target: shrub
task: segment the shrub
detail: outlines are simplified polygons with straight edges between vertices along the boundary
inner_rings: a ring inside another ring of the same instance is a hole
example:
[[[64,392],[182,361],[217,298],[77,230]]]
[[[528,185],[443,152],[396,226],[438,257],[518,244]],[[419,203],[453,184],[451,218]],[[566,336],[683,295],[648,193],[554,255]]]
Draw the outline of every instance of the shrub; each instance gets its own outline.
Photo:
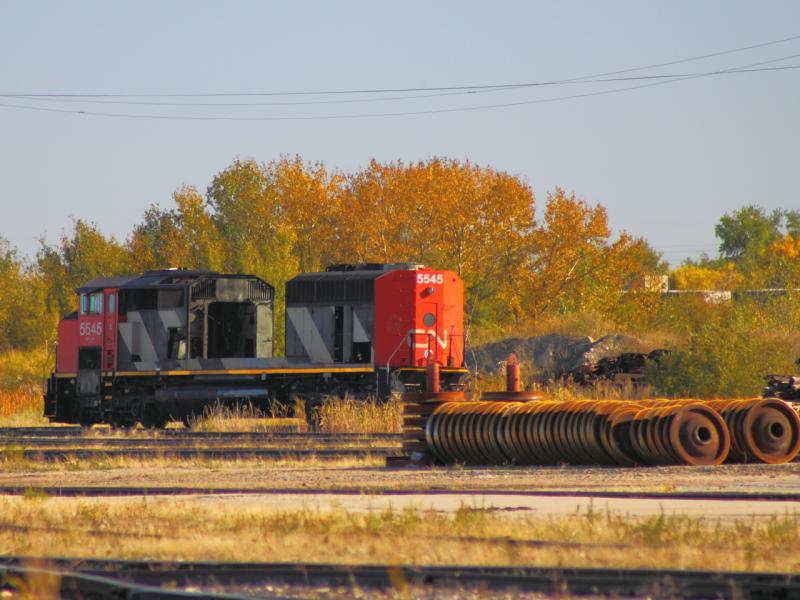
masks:
[[[764,385],[764,376],[769,373],[793,372],[793,361],[800,351],[800,308],[797,298],[785,297],[764,301],[741,301],[706,313],[706,320],[687,327],[687,339],[676,346],[676,351],[662,360],[660,366],[650,366],[649,373],[651,383],[664,394],[673,396],[696,397],[740,397],[760,395]]]

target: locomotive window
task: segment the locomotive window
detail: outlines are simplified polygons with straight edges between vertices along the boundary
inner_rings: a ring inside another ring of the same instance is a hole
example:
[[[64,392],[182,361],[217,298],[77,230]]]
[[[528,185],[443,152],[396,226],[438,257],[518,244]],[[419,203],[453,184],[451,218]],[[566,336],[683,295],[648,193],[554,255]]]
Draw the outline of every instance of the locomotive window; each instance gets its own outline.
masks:
[[[423,322],[425,326],[431,327],[436,323],[436,319],[434,315],[431,313],[426,313],[423,317]]]
[[[102,314],[103,310],[103,293],[97,293],[89,295],[89,301],[88,314]]]
[[[158,295],[158,309],[169,308],[179,308],[184,305],[183,294],[183,290],[159,290]]]
[[[88,310],[88,298],[87,294],[80,294],[80,314],[86,314]]]
[[[156,290],[151,290],[133,290],[129,297],[129,301],[128,310],[151,310],[156,309],[157,294]]]
[[[113,314],[115,310],[115,295],[111,293],[108,297],[108,312],[109,314]]]

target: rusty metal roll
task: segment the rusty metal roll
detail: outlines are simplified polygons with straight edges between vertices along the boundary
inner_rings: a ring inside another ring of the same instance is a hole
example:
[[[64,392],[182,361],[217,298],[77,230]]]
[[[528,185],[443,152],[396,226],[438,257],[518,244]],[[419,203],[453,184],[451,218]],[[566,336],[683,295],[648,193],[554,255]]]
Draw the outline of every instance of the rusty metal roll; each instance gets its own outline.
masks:
[[[718,400],[707,403],[720,413],[726,422],[731,433],[732,443],[730,462],[759,462],[771,464],[778,464],[792,461],[800,451],[800,416],[783,400],[773,398],[759,399],[748,400]]]
[[[439,403],[424,423],[424,442],[441,463],[488,464],[615,464],[627,466],[637,465],[714,465],[725,460],[732,445],[726,422],[713,407],[700,402],[662,401],[650,403],[586,400],[559,402],[547,400],[520,402],[482,400]],[[763,403],[761,410],[751,410],[758,405],[736,406],[728,412],[732,420],[747,426],[736,443],[744,447],[757,446],[762,453],[788,432],[789,442],[796,444],[798,427],[792,429],[792,420],[771,403]],[[414,420],[412,425],[422,427],[422,421]]]
[[[406,392],[401,395],[401,399],[403,418],[403,437],[402,446],[404,454],[410,456],[416,453],[426,454],[430,452],[430,447],[425,437],[425,426],[437,407],[446,402],[458,403],[467,400],[463,391],[456,392]]]
[[[640,464],[659,465],[679,464],[694,465],[720,465],[727,457],[730,447],[730,437],[727,426],[721,416],[712,408],[702,403],[680,403],[672,406],[659,406],[644,408],[629,419],[627,431],[629,451]]]

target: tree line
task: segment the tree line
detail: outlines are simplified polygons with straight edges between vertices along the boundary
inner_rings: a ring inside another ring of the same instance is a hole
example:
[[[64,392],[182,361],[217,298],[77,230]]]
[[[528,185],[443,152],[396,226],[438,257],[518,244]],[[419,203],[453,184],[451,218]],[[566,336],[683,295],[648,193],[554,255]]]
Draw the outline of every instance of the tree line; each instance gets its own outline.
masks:
[[[595,336],[614,331],[630,332],[679,351],[657,379],[664,394],[757,394],[763,373],[790,369],[800,349],[800,296],[792,289],[800,287],[800,210],[767,211],[753,204],[722,216],[714,230],[720,243],[718,256],[686,261],[672,270],[644,240],[626,233],[612,234],[605,208],[557,188],[538,198],[522,177],[465,161],[437,158],[412,163],[374,161],[354,172],[338,171],[291,156],[265,163],[240,158],[215,175],[204,192],[187,185],[176,190],[167,206],[152,205],[123,240],[104,235],[92,221],[78,218],[56,243],[42,242],[34,259],[24,259],[0,236],[0,372],[4,354],[43,350],[54,341],[58,319],[75,308],[74,289],[94,277],[120,275],[176,266],[255,274],[276,286],[276,350],[282,351],[284,284],[298,273],[321,270],[328,264],[368,262],[417,262],[458,272],[465,281],[467,332],[473,343],[500,337],[553,331]],[[655,291],[662,276],[668,276],[672,288],[698,290],[784,288],[785,296],[713,306],[696,296],[665,299]],[[23,356],[15,356],[14,366],[30,362]]]
[[[5,241],[0,248],[0,276],[4,293],[0,302],[0,347],[31,348],[53,339],[58,318],[74,308],[74,289],[89,279],[177,266],[256,274],[276,286],[278,337],[285,282],[299,273],[320,270],[329,264],[367,262],[417,262],[458,272],[465,280],[467,291],[467,318],[472,328],[517,325],[551,312],[588,310],[611,311],[620,301],[619,291],[634,285],[641,271],[662,269],[658,255],[642,240],[624,233],[612,236],[605,209],[559,189],[549,192],[539,208],[532,189],[522,178],[471,163],[440,158],[414,163],[373,161],[354,173],[327,170],[322,163],[309,163],[296,156],[267,163],[238,159],[215,176],[204,193],[188,185],[174,191],[171,207],[151,206],[124,241],[106,236],[90,221],[79,218],[57,244],[42,243],[33,263],[27,265]]]

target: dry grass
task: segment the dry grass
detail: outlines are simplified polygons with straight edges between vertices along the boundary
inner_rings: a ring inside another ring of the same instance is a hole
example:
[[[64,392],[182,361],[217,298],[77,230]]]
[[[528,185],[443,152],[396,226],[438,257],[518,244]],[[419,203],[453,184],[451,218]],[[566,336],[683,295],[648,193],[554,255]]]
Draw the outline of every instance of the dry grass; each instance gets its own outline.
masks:
[[[207,458],[182,458],[159,456],[148,457],[99,455],[91,458],[78,458],[67,456],[61,461],[41,461],[25,458],[20,446],[13,446],[0,447],[0,473],[20,473],[98,471],[156,469],[174,469],[195,470],[198,475],[198,486],[203,484],[203,473],[210,471],[218,472],[222,470],[267,469],[321,468],[330,469],[381,467],[385,466],[385,457],[371,455],[334,457],[311,455],[292,455],[291,450],[287,450],[285,456],[225,459]],[[131,481],[135,485],[148,483]]]
[[[54,367],[54,355],[42,348],[28,351],[16,350],[10,350],[0,353],[0,390],[13,390],[40,386]]]
[[[201,416],[190,418],[190,428],[200,431],[215,432],[244,432],[248,431],[261,432],[279,432],[283,431],[294,432],[307,430],[305,419],[297,417],[287,417],[286,411],[276,407],[271,412],[262,411],[250,404],[227,406],[216,404],[206,408]]]
[[[631,518],[591,510],[562,518],[512,517],[484,507],[464,507],[451,514],[413,509],[352,513],[341,508],[328,511],[304,509],[277,511],[261,508],[204,504],[187,500],[151,499],[105,501],[47,498],[33,492],[25,496],[0,499],[0,554],[38,557],[59,556],[251,561],[296,561],[357,563],[598,566],[706,568],[758,571],[797,571],[800,567],[797,550],[800,545],[800,516],[790,515],[769,518],[712,521],[679,515]]]
[[[315,417],[320,431],[334,433],[345,432],[368,433],[398,433],[402,431],[402,405],[399,399],[393,397],[387,402],[378,402],[372,399],[360,400],[348,398],[328,398],[319,408]]]
[[[9,427],[39,426],[49,424],[48,420],[43,415],[43,402],[41,389],[34,386],[26,386],[12,391],[0,390],[0,426]]]
[[[583,386],[567,381],[559,381],[543,384],[532,382],[532,377],[525,375],[533,372],[532,367],[523,363],[522,369],[523,388],[538,391],[557,400],[574,400],[583,399],[631,400],[650,399],[663,396],[656,391],[651,385],[634,385],[629,382],[621,383],[614,383],[610,381],[599,381],[592,385]],[[480,373],[471,383],[470,387],[472,392],[483,392],[502,391],[506,389],[506,377],[504,367],[489,373]]]

